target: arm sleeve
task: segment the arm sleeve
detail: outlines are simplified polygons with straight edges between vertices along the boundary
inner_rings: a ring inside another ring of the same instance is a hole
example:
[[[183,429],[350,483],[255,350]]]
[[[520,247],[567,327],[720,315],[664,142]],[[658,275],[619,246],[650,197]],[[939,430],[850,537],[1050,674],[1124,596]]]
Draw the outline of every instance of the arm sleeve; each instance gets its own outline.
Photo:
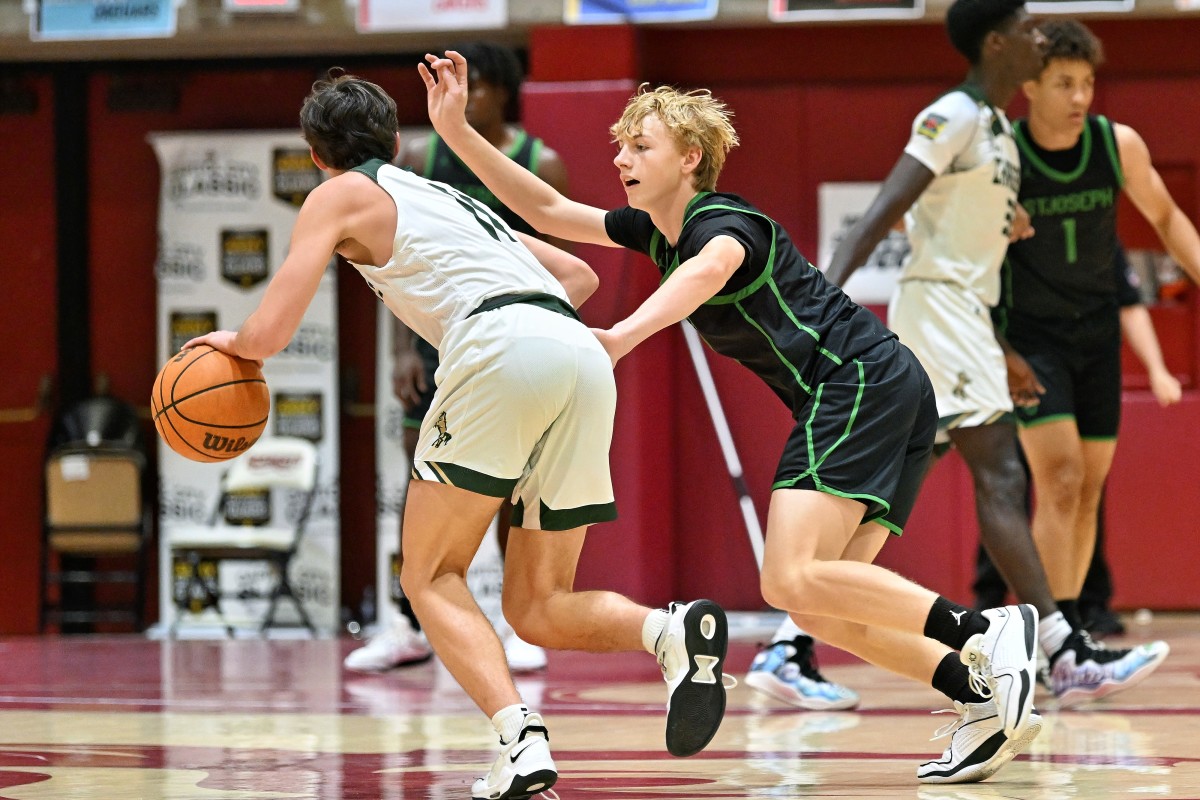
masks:
[[[976,102],[963,92],[957,91],[943,96],[920,113],[914,120],[909,140],[904,152],[915,158],[930,169],[936,175],[941,175],[948,171],[954,160],[969,144],[977,128],[980,109]]]

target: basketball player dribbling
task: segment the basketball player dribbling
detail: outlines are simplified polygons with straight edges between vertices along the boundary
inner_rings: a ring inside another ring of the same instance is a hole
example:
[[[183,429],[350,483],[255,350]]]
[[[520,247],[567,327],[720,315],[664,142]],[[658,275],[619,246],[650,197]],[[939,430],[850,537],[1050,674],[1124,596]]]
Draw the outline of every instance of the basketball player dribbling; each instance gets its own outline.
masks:
[[[395,103],[380,87],[352,76],[340,75],[316,82],[301,111],[301,128],[318,167],[331,177],[311,192],[299,212],[286,258],[254,311],[238,331],[216,331],[191,341],[250,359],[265,359],[280,351],[292,337],[334,252],[349,260],[390,310],[440,351],[439,385],[423,424],[405,511],[401,582],[440,660],[496,727],[503,749],[488,775],[474,782],[471,796],[480,800],[522,800],[551,787],[558,778],[544,718],[524,706],[508,670],[500,640],[468,591],[464,575],[504,497],[513,497],[515,509],[504,576],[503,605],[506,617],[523,639],[545,647],[603,652],[645,650],[657,656],[669,686],[666,746],[675,756],[696,754],[715,736],[726,706],[722,669],[727,642],[725,615],[718,605],[704,599],[655,611],[609,591],[575,592],[572,585],[588,525],[616,517],[608,455],[616,403],[611,360],[574,309],[594,291],[597,279],[585,263],[542,241],[516,233],[486,207],[450,187],[421,178],[391,165],[400,144]]]

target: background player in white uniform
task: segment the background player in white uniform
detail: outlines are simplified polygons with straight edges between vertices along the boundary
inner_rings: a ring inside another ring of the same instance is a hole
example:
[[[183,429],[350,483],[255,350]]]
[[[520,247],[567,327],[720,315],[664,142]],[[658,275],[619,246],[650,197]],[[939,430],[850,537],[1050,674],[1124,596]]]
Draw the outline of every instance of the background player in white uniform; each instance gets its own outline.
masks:
[[[1041,618],[1039,637],[1043,652],[1051,659],[1069,647],[1077,650],[1072,678],[1054,686],[1057,694],[1077,698],[1100,692],[1086,663],[1094,646],[1086,637],[1072,636],[1072,625],[1057,607],[1031,534],[1025,506],[1026,476],[1018,457],[1013,405],[1035,405],[1042,389],[1028,364],[993,331],[989,308],[998,301],[1000,269],[1010,238],[1033,233],[1017,228],[1020,169],[1012,128],[1003,111],[1023,82],[1040,74],[1045,40],[1019,0],[956,0],[946,15],[947,30],[952,43],[971,65],[964,83],[939,98],[916,117],[908,145],[869,208],[835,252],[827,276],[842,285],[891,227],[904,216],[913,250],[889,309],[889,324],[920,359],[935,387],[941,431],[961,454],[972,472],[981,540],[1018,599],[1035,606]]]
[[[472,797],[489,800],[521,800],[550,787],[558,779],[543,718],[523,705],[508,670],[500,640],[468,591],[464,575],[504,496],[513,496],[516,505],[503,590],[505,615],[524,639],[544,646],[597,651],[647,650],[657,655],[669,685],[667,746],[675,755],[692,755],[711,740],[723,716],[725,700],[721,669],[727,640],[724,612],[708,600],[652,611],[610,591],[573,592],[572,585],[587,526],[616,516],[607,461],[616,395],[610,359],[567,301],[582,302],[597,285],[588,265],[544,243],[517,235],[487,208],[450,187],[411,175],[390,164],[400,146],[395,103],[381,88],[360,79],[344,75],[316,82],[301,111],[301,125],[318,167],[331,177],[311,193],[300,210],[287,256],[256,309],[238,332],[220,331],[192,340],[244,358],[264,359],[282,350],[294,333],[334,252],[354,263],[378,296],[413,330],[440,349],[438,390],[423,426],[405,512],[402,581],[437,655],[492,722],[504,748],[488,776],[475,782]]]

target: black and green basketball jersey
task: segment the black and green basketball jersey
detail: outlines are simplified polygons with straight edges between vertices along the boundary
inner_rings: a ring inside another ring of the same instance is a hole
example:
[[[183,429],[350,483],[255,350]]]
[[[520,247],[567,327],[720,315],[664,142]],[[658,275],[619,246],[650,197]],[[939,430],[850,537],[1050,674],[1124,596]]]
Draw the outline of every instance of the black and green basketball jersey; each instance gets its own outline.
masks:
[[[1089,116],[1076,146],[1064,151],[1047,151],[1034,142],[1023,119],[1014,125],[1022,162],[1019,201],[1031,215],[1035,236],[1009,245],[1003,271],[1001,306],[1011,315],[1048,320],[1076,320],[1116,306],[1117,285],[1114,261],[1118,248],[1116,216],[1123,175],[1111,123],[1103,116]]]
[[[679,240],[672,247],[645,212],[628,207],[608,212],[605,221],[607,234],[615,243],[650,255],[664,280],[716,236],[727,235],[742,244],[747,256],[722,289],[688,317],[709,346],[717,352],[737,360],[763,379],[796,415],[806,405],[815,388],[835,370],[884,341],[895,337],[872,312],[857,305],[802,256],[780,225],[736,195],[702,192],[689,202]]]
[[[449,185],[466,195],[477,200],[492,209],[514,230],[534,236],[538,235],[534,228],[500,202],[492,192],[469,170],[436,133],[431,133],[422,177]],[[523,130],[518,132],[512,147],[504,154],[534,174],[538,173],[538,163],[543,145],[542,140],[530,136]]]

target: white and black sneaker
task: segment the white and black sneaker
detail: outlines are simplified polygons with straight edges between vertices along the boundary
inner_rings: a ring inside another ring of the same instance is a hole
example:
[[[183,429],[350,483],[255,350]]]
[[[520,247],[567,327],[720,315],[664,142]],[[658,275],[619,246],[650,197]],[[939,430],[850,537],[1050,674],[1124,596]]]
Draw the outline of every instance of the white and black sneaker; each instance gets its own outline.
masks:
[[[502,749],[488,775],[475,781],[472,788],[472,800],[525,800],[551,788],[557,780],[558,774],[548,746],[548,733],[541,715],[537,713],[530,713],[525,716],[520,733],[507,743],[502,743]]]
[[[673,756],[686,757],[698,753],[711,741],[722,721],[726,704],[726,696],[722,669],[727,650],[728,634],[726,615],[719,605],[707,600],[698,600],[687,604],[673,603],[668,608],[669,618],[656,643],[655,650],[668,687],[668,710],[666,732],[666,747]]]
[[[980,611],[991,622],[986,632],[972,636],[965,644],[960,654],[960,660],[971,669],[979,672],[987,683],[1001,719],[1005,735],[1012,740],[1020,738],[1032,712],[1035,683],[1038,613],[1032,605],[1023,604]]]
[[[1019,737],[1011,739],[1005,735],[995,701],[990,699],[984,702],[966,704],[956,701],[954,711],[947,710],[933,713],[958,713],[960,718],[938,730],[932,740],[951,735],[951,742],[939,759],[923,763],[917,769],[918,780],[927,783],[964,783],[981,781],[991,776],[1026,748],[1040,732],[1042,725],[1041,717],[1032,710]]]

